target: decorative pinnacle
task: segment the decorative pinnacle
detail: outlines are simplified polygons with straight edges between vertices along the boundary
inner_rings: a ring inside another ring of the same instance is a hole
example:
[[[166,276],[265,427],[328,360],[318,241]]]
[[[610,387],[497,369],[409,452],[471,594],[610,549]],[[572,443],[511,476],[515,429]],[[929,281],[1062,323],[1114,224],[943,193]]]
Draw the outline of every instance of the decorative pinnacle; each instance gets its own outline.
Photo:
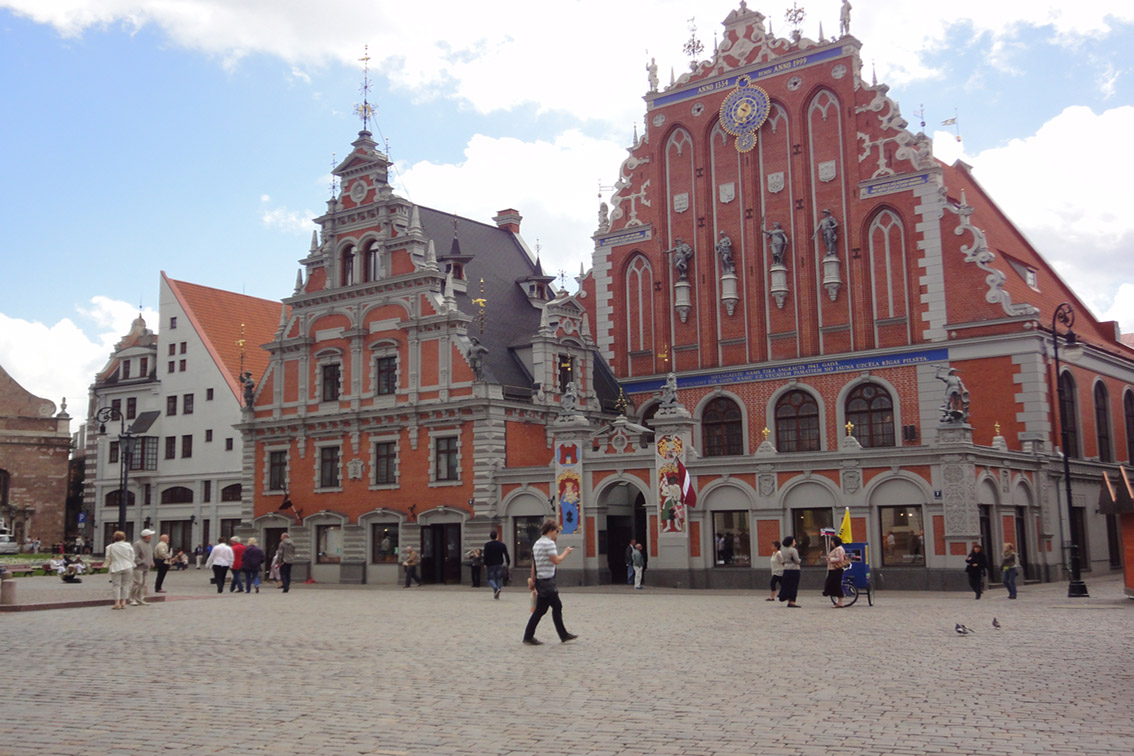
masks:
[[[852,435],[853,430],[855,426],[853,423],[848,421],[845,426],[846,431],[848,436]]]
[[[363,82],[359,90],[363,97],[363,103],[354,105],[354,112],[362,121],[364,131],[369,131],[369,121],[374,115],[374,109],[368,101],[368,97],[371,90],[371,86],[368,76],[368,63],[370,59],[368,52],[368,45],[364,45],[364,57],[357,59],[364,64],[364,75]]]
[[[766,426],[765,426],[761,432],[764,440],[766,442],[771,432]]]
[[[1001,432],[1001,430],[999,422],[994,423],[994,431],[997,436],[999,436]]]

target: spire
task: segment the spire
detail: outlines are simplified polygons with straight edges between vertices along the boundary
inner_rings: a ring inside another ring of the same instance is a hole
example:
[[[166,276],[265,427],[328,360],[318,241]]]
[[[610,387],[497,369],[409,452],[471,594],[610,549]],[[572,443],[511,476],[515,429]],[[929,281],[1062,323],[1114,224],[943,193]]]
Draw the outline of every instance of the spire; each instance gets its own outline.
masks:
[[[301,267],[297,272],[295,288],[295,294],[299,294],[303,289],[303,270]]]
[[[541,308],[541,318],[539,330],[540,335],[545,336],[553,335],[550,326],[550,319],[547,305]]]
[[[819,41],[821,42],[825,40],[823,29],[822,21],[820,21],[819,24]]]
[[[279,326],[281,330],[286,326],[287,320],[287,309],[286,305],[281,305],[280,317]]]
[[[317,251],[319,246],[318,237],[318,232],[313,229],[310,249],[311,253]]]
[[[407,231],[412,235],[416,232],[421,232],[422,230],[418,206],[415,204],[412,209],[410,223]]]
[[[425,267],[430,270],[439,270],[438,266],[435,248],[433,240],[429,239],[427,247],[425,261]]]
[[[368,45],[364,45],[364,56],[358,60],[364,64],[364,76],[362,85],[360,87],[360,93],[363,97],[363,103],[355,105],[354,110],[355,114],[361,119],[363,126],[360,135],[364,134],[369,135],[369,120],[374,117],[374,109],[367,100],[371,89],[371,85],[368,78],[368,63],[370,59],[368,52]]]
[[[445,310],[451,312],[457,309],[454,291],[454,283],[452,270],[450,269],[446,276],[444,302]]]

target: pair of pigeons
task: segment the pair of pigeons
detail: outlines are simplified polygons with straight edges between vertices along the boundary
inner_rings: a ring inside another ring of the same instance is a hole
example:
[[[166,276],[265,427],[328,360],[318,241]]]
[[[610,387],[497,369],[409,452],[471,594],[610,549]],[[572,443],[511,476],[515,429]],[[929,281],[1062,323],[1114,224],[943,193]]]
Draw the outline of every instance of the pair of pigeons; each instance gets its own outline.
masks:
[[[962,624],[955,624],[955,631],[961,635],[974,634],[975,631]],[[995,629],[999,630],[1002,627],[995,616],[992,620],[992,624]]]

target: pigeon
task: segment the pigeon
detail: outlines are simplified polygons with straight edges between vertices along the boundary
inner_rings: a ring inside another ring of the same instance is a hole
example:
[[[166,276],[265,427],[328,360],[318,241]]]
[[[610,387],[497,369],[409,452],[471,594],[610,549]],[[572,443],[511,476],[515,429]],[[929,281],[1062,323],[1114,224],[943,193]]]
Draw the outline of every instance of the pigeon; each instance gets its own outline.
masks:
[[[995,619],[995,616],[992,620],[992,624],[994,628],[999,629],[997,630],[1001,629],[1001,626],[996,617]]]
[[[965,635],[975,632],[961,624],[955,624],[955,630],[958,634]]]

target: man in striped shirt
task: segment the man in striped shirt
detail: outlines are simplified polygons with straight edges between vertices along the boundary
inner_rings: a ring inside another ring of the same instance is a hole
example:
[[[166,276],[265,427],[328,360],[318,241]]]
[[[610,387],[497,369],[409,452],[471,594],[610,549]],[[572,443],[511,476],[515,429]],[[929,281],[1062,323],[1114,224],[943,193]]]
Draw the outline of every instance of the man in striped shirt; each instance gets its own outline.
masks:
[[[562,606],[558,593],[555,580],[556,567],[573,551],[575,547],[566,547],[562,554],[558,554],[556,542],[561,529],[555,521],[549,520],[544,522],[541,531],[541,538],[534,543],[532,552],[533,564],[532,576],[528,580],[528,588],[537,592],[537,602],[526,628],[523,643],[530,645],[539,645],[543,643],[534,637],[535,630],[547,610],[551,608],[553,622],[562,643],[574,640],[577,636],[568,632],[564,625],[562,617]]]

